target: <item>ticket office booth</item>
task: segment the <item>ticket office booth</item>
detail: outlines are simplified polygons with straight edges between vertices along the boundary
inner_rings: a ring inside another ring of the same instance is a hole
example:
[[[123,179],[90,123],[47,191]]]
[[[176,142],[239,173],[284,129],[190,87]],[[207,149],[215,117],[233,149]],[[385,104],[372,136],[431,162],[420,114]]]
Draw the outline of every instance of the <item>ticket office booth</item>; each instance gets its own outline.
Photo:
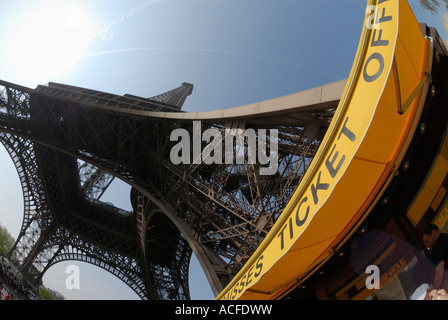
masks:
[[[447,100],[448,80],[446,75],[447,65],[447,51],[436,30],[427,27],[427,34],[435,39],[435,60],[439,63],[433,71],[435,82],[427,96],[426,109],[421,118],[418,131],[414,135],[413,142],[407,152],[407,156],[397,177],[390,187],[388,203],[375,208],[359,233],[351,242],[349,250],[351,257],[346,262],[357,276],[351,281],[345,281],[345,286],[335,286],[332,293],[335,299],[373,299],[406,300],[418,286],[424,283],[432,284],[434,277],[434,266],[422,241],[423,231],[428,224],[432,223],[438,226],[441,232],[448,233],[448,153],[447,120],[448,98]],[[380,277],[379,289],[367,287],[372,273],[366,272],[369,265],[378,266]],[[331,291],[332,281],[321,283],[320,293]]]
[[[448,80],[446,75],[447,65],[447,50],[436,31],[427,27],[427,34],[435,39],[435,59],[438,63],[433,71],[435,80],[428,94],[424,112],[420,120],[419,129],[414,135],[413,141],[396,179],[389,187],[387,204],[378,205],[346,249],[350,254],[350,258],[345,260],[346,270],[351,270],[352,276],[347,275],[345,285],[336,285],[337,280],[325,279],[329,282],[320,281],[317,298],[326,298],[330,291],[333,299],[373,299],[406,300],[418,286],[424,283],[432,284],[434,277],[434,266],[422,241],[423,231],[428,224],[432,223],[438,226],[441,232],[448,233],[448,140],[447,136]],[[379,288],[368,288],[373,273],[366,269],[371,265],[378,266],[380,277]],[[334,279],[343,279],[345,276],[338,276],[336,271]]]
[[[424,283],[432,283],[434,278],[434,267],[429,258],[428,251],[424,247],[422,239],[424,228],[430,223],[436,224],[442,232],[448,233],[448,146],[447,132],[448,112],[448,82],[446,70],[448,70],[448,51],[435,30],[422,25],[422,29],[435,40],[434,56],[435,66],[432,72],[432,81],[426,97],[425,106],[410,145],[394,179],[387,188],[383,199],[369,212],[367,217],[340,249],[324,264],[306,276],[299,286],[285,295],[283,299],[373,299],[406,300],[418,286]],[[376,266],[379,276],[379,286],[373,287],[368,285],[374,272],[368,266]]]

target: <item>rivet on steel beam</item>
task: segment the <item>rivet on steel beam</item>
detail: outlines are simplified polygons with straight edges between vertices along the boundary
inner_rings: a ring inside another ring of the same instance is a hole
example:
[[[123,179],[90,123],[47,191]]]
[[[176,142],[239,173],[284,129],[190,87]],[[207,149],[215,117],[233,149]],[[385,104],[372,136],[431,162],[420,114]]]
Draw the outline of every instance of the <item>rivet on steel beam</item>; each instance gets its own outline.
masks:
[[[426,129],[426,124],[424,123],[422,123],[420,127],[420,133],[423,134],[425,133]]]
[[[406,161],[403,166],[403,171],[407,171],[408,170],[410,166],[410,162],[408,161]]]

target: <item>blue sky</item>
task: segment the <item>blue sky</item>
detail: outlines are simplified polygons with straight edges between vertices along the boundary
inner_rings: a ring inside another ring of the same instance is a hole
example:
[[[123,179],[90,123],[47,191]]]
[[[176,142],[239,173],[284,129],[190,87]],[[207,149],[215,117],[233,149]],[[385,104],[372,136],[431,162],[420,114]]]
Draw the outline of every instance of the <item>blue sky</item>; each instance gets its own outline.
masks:
[[[273,98],[343,79],[348,77],[360,36],[367,1],[355,0],[97,0],[56,0],[50,1],[0,0],[0,79],[34,88],[39,84],[58,82],[119,94],[128,93],[145,97],[156,95],[176,87],[185,81],[194,84],[194,91],[183,106],[185,111],[200,111],[232,107]],[[44,277],[44,284],[62,293],[68,299],[138,299],[136,295],[120,281],[101,269],[77,262],[59,264],[51,268]],[[7,153],[0,145],[0,221],[15,237],[20,229],[23,211],[22,196],[17,176]],[[213,299],[212,295],[198,267],[192,267],[192,299]],[[418,19],[438,29],[443,39],[447,39],[442,17],[421,11],[417,0],[409,0]],[[117,206],[129,207],[129,195],[125,186],[115,184],[104,200],[111,199]],[[71,263],[80,267],[81,290],[67,290],[65,269]]]

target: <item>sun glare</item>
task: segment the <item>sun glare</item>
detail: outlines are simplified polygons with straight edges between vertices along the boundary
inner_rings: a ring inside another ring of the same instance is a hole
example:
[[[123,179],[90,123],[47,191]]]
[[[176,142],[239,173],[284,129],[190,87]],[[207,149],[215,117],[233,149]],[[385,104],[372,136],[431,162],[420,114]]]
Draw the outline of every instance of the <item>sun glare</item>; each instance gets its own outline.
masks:
[[[10,54],[10,63],[12,63],[16,72],[27,77],[29,82],[40,84],[54,80],[58,76],[62,75],[70,71],[84,51],[89,41],[92,37],[92,31],[90,28],[86,11],[79,6],[54,3],[48,6],[41,7],[36,11],[31,12],[25,16],[21,25],[14,38],[13,42],[9,48]]]

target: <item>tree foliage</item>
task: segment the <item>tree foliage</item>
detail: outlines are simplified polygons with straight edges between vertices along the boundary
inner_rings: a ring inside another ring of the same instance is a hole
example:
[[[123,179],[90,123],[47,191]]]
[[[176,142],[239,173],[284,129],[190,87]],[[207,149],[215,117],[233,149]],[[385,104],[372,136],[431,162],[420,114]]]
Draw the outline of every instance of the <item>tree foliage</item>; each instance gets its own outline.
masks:
[[[12,248],[13,245],[15,240],[14,239],[10,234],[7,229],[0,224],[0,256],[2,255],[6,255],[8,251]]]
[[[54,300],[54,298],[50,291],[49,291],[46,289],[42,287],[39,290],[40,295],[42,299],[47,300]]]
[[[439,8],[444,5],[447,10],[448,10],[448,0],[419,0],[421,6],[425,9],[429,11],[433,14],[436,14]]]

